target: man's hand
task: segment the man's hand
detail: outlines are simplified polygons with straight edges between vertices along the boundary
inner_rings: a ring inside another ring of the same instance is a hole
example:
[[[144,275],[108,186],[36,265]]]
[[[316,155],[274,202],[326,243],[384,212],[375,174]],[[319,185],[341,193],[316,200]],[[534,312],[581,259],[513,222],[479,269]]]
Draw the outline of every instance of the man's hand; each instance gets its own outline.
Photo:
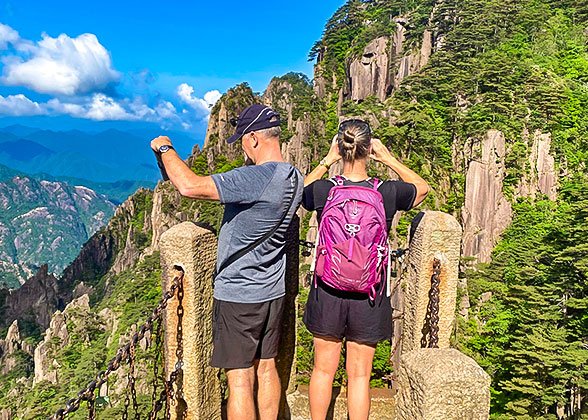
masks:
[[[172,143],[170,139],[166,136],[159,136],[151,141],[151,147],[155,152],[159,152],[159,148],[164,145],[172,146]]]
[[[393,156],[380,140],[376,138],[371,138],[371,146],[372,150],[369,157],[372,159],[385,164],[389,164],[394,158]]]
[[[340,154],[338,144],[338,140],[337,142],[338,135],[335,135],[333,138],[330,149],[326,157],[325,158],[327,165],[331,166],[342,158]]]

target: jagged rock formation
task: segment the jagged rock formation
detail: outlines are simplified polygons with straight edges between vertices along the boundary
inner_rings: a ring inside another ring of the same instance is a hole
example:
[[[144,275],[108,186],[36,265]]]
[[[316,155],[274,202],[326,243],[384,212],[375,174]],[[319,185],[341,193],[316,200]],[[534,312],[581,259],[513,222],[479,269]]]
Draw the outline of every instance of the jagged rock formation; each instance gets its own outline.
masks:
[[[224,155],[230,160],[236,159],[242,153],[239,144],[227,145],[226,141],[234,132],[234,128],[230,123],[230,119],[237,117],[248,106],[260,100],[245,83],[231,89],[216,103],[211,112],[204,144],[204,148],[207,152],[209,166],[215,167],[215,156]]]
[[[283,131],[282,136],[282,153],[285,159],[297,166],[303,174],[310,172],[310,164],[316,155],[316,147],[319,139],[323,138],[325,131],[324,121],[309,113],[304,111],[305,106],[309,105],[317,100],[308,80],[303,76],[291,73],[282,77],[272,79],[261,99],[262,103],[271,107],[281,115]]]
[[[0,340],[0,375],[3,375],[9,372],[15,367],[17,362],[16,357],[17,357],[16,353],[20,351],[31,355],[33,351],[33,346],[29,343],[21,339],[17,321],[14,321],[9,327],[5,338]]]
[[[466,178],[465,204],[462,210],[462,218],[464,227],[463,246],[463,255],[475,257],[481,262],[488,262],[492,251],[501,234],[511,221],[513,209],[503,193],[503,182],[506,171],[504,161],[506,150],[504,133],[492,129],[483,139],[480,144],[472,144],[472,155],[475,156],[468,166]]]
[[[490,130],[478,145],[472,138],[460,157],[469,162],[465,182],[465,202],[462,211],[462,221],[464,228],[462,255],[468,257],[473,257],[479,262],[489,262],[495,245],[512,219],[512,208],[509,200],[505,194],[503,182],[507,172],[505,161],[508,151],[504,134],[497,130]],[[543,194],[552,200],[556,200],[556,189],[557,177],[555,173],[555,159],[550,153],[551,135],[535,132],[525,168],[527,169],[517,187],[517,196],[534,198],[539,194]]]
[[[87,330],[79,327],[80,323],[88,324],[93,321],[98,321],[97,325],[103,325],[89,313],[90,308],[88,295],[84,295],[79,298],[73,300],[68,304],[63,312],[57,311],[51,320],[49,327],[45,332],[44,340],[34,349],[34,364],[35,368],[34,373],[33,385],[37,384],[42,381],[47,381],[55,384],[58,380],[58,372],[60,365],[53,356],[54,349],[68,346],[70,339],[70,333],[67,328],[69,322],[75,330],[75,337],[78,342],[89,341]],[[75,328],[76,322],[79,328]]]
[[[58,281],[56,277],[48,272],[48,265],[43,265],[34,276],[29,279],[21,288],[11,291],[6,298],[4,305],[4,311],[0,325],[5,325],[12,323],[16,320],[24,320],[33,322],[43,327],[48,326],[51,318],[51,314],[60,306],[60,302]]]

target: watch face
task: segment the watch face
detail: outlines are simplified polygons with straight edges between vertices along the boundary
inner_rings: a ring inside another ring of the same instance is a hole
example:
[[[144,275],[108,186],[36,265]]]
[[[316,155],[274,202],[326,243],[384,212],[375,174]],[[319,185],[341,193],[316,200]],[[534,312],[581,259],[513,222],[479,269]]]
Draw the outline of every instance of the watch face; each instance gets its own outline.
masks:
[[[162,145],[161,147],[160,145],[159,152],[162,153],[166,152],[171,148],[167,145]]]

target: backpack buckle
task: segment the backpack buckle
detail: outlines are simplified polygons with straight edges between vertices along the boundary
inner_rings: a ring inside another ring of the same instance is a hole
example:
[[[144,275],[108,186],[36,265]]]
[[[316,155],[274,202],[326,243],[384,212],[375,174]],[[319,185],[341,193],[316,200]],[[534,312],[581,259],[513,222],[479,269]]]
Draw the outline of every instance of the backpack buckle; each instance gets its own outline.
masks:
[[[361,230],[361,226],[356,224],[346,224],[345,226],[345,230],[349,233],[351,237],[353,237]]]

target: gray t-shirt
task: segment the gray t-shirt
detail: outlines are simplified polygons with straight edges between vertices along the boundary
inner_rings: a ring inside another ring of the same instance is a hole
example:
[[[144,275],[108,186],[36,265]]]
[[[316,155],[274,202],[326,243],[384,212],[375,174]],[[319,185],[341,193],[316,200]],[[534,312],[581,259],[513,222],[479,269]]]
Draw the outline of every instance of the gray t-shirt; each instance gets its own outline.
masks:
[[[279,298],[285,294],[285,273],[286,259],[284,247],[286,231],[301,201],[303,188],[303,177],[297,169],[285,162],[268,162],[260,165],[242,167],[223,173],[212,175],[218,191],[221,203],[225,204],[225,210],[219,234],[217,256],[217,269],[232,255],[260,238],[277,224],[295,194],[294,201],[286,218],[276,232],[267,240],[231,264],[219,273],[214,283],[214,297],[219,300],[242,303],[259,303]],[[298,177],[298,190],[294,191],[294,176]]]

